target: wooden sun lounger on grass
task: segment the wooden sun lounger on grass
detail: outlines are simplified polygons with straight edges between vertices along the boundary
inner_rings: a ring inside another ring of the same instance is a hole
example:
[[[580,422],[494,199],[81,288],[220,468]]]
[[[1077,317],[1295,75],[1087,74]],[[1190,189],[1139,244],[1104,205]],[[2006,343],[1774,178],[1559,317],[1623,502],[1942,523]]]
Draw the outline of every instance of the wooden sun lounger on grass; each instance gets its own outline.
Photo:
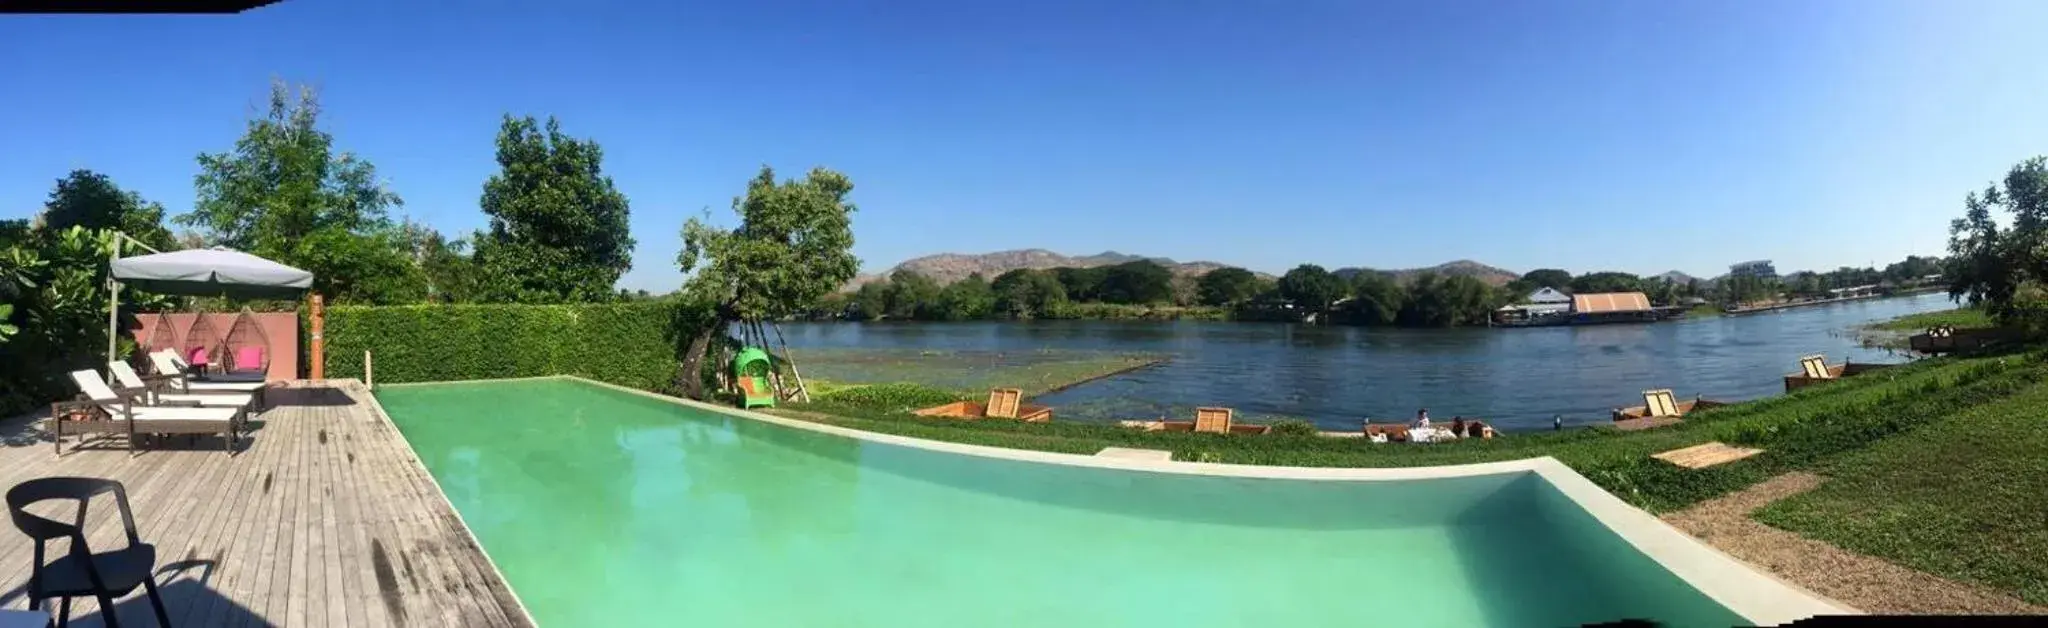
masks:
[[[1052,420],[1052,410],[1048,407],[1022,403],[1021,390],[1014,388],[991,389],[987,402],[963,401],[917,410],[912,413],[918,416],[974,419],[989,418],[1015,419],[1027,422],[1048,422]]]
[[[1722,402],[1707,400],[1697,397],[1693,400],[1681,402],[1677,401],[1670,389],[1644,390],[1645,405],[1613,410],[1613,421],[1644,419],[1682,418],[1693,411],[1726,405]]]
[[[1223,434],[1265,434],[1271,431],[1271,426],[1260,424],[1234,424],[1234,410],[1227,408],[1203,407],[1197,408],[1195,419],[1191,421],[1162,419],[1147,421],[1119,421],[1120,425],[1145,431],[1199,432]]]
[[[221,434],[226,452],[233,453],[237,434],[245,429],[247,407],[199,407],[195,405],[171,406],[166,405],[152,406],[135,403],[147,393],[140,391],[124,394],[115,392],[94,370],[80,370],[69,374],[81,390],[81,400],[53,403],[48,424],[57,453],[61,455],[62,439],[65,434],[111,433],[128,435],[130,455],[135,454],[141,434]]]
[[[1785,375],[1783,379],[1785,392],[1789,393],[1800,388],[1888,367],[1894,365],[1886,364],[1861,364],[1850,362],[1827,366],[1824,355],[1817,354],[1800,358],[1801,372]]]

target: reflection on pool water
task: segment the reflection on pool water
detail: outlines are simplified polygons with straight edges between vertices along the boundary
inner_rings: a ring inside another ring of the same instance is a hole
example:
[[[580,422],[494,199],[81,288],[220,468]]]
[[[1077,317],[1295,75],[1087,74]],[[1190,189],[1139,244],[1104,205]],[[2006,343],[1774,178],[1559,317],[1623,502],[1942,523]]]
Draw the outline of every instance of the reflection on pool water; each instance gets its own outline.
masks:
[[[377,396],[537,621],[544,626],[651,625],[760,626],[1558,626],[1636,617],[1678,626],[1725,626],[1745,622],[1632,548],[1535,473],[1398,481],[1317,481],[1214,477],[1077,467],[953,454],[795,429],[566,379],[387,388]]]

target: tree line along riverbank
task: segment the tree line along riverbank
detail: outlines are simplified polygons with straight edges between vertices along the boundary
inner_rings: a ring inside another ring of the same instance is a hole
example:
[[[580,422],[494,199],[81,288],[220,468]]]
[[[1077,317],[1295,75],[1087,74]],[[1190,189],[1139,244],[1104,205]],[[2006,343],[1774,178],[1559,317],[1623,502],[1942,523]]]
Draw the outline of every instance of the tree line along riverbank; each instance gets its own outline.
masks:
[[[1523,301],[1535,290],[1546,287],[1574,293],[1643,292],[1658,306],[1713,302],[1734,304],[1772,298],[1809,298],[1826,295],[1832,289],[1879,284],[1895,286],[1915,285],[1940,267],[1934,258],[1913,256],[1883,268],[1844,268],[1826,272],[1797,272],[1780,279],[1737,278],[1717,283],[1605,271],[1575,275],[1559,269],[1539,269],[1498,285],[1468,275],[1425,273],[1404,276],[1372,270],[1329,271],[1315,264],[1301,264],[1278,278],[1266,278],[1243,268],[1218,268],[1199,275],[1179,274],[1149,259],[1088,268],[1015,269],[990,278],[977,274],[946,284],[905,269],[863,284],[855,291],[828,294],[801,315],[814,320],[872,320],[953,321],[1002,319],[1171,320],[1317,321],[1352,325],[1434,327],[1486,325],[1499,307]]]

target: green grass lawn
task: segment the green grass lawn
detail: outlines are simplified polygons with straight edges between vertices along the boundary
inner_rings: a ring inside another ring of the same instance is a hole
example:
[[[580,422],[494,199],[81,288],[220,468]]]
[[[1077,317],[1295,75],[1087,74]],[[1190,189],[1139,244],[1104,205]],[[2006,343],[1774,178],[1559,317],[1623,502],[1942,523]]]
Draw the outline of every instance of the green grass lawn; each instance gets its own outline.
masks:
[[[1938,358],[1799,390],[1792,394],[1703,411],[1676,426],[1635,432],[1594,429],[1509,434],[1501,438],[1421,445],[1375,444],[1358,439],[1266,435],[1245,436],[1137,431],[1116,426],[1070,423],[1029,424],[1007,421],[966,421],[912,417],[907,411],[959,398],[959,394],[909,385],[874,386],[850,396],[823,395],[812,404],[793,404],[783,410],[791,416],[863,430],[982,445],[1088,454],[1110,445],[1170,450],[1177,460],[1299,466],[1380,467],[1439,465],[1554,456],[1618,496],[1652,511],[1668,511],[1743,488],[1787,471],[1813,468],[1838,455],[1853,451],[1963,409],[1994,403],[2048,379],[2048,363],[2037,355],[2000,357]],[[1710,441],[1762,448],[1765,454],[1701,470],[1686,470],[1649,458],[1651,454]]]
[[[1899,434],[1816,468],[1831,480],[1814,491],[1771,505],[1756,515],[1760,521],[1816,539],[1951,579],[1978,583],[2009,592],[2035,604],[2048,604],[2048,430],[2048,384],[2036,384],[2011,397],[1950,413],[1915,430]]]
[[[1945,325],[1957,328],[1985,328],[1992,327],[1994,323],[1983,310],[1974,308],[1959,308],[1955,309],[1908,315],[1869,325],[1870,329],[1919,333],[1931,327]]]

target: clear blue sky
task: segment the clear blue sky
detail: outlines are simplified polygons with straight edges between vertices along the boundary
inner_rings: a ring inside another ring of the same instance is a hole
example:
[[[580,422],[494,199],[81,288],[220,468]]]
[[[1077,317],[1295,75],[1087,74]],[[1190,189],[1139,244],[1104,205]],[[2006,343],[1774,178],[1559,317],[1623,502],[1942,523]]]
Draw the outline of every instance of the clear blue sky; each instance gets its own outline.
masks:
[[[1771,257],[1784,270],[1892,261],[1910,253],[1938,254],[1963,198],[2027,156],[2048,153],[2048,2],[1959,0],[1430,2],[1175,0],[792,2],[411,2],[293,0],[240,17],[0,17],[0,217],[29,216],[69,168],[92,167],[180,213],[192,206],[196,153],[229,149],[274,76],[317,86],[339,146],[369,158],[407,203],[401,213],[451,233],[481,227],[480,185],[495,169],[492,141],[502,113],[558,115],[569,133],[602,142],[607,171],[631,200],[636,265],[621,284],[660,291],[675,287],[679,224],[705,207],[729,223],[728,202],[761,163],[793,175],[818,164],[846,171],[857,182],[856,250],[870,271],[922,253],[1040,247],[1076,255],[1112,250],[1281,270],[1300,262],[1406,268],[1466,257],[1506,267],[1718,274],[1732,261]]]

